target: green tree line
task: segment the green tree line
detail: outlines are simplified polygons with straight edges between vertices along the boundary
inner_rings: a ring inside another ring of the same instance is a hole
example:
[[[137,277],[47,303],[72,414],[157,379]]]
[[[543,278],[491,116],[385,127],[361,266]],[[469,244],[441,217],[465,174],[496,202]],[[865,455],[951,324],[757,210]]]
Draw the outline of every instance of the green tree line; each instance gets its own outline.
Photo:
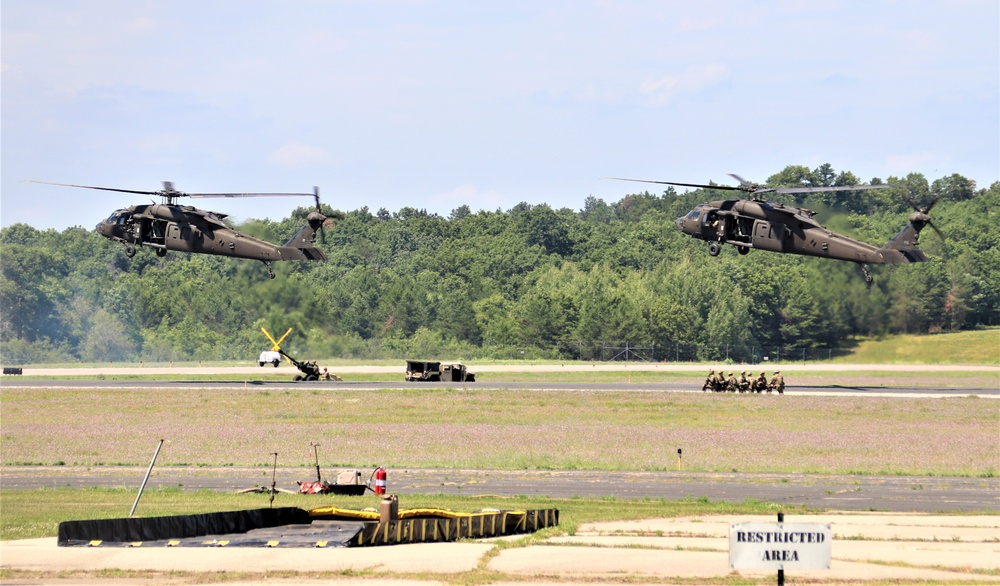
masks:
[[[80,227],[42,231],[21,223],[0,230],[0,359],[5,364],[112,361],[251,360],[268,345],[259,327],[278,333],[295,328],[284,347],[300,358],[611,358],[627,345],[649,359],[749,359],[781,349],[821,354],[845,347],[858,337],[960,330],[1000,324],[1000,181],[983,190],[957,173],[931,182],[918,173],[884,181],[905,186],[912,200],[925,203],[941,195],[931,217],[946,239],[927,228],[920,237],[930,262],[870,268],[876,279],[870,288],[854,263],[756,251],[741,257],[732,246],[712,258],[702,242],[680,233],[673,221],[701,202],[731,198],[733,193],[703,188],[680,195],[674,190],[632,193],[613,203],[589,196],[579,211],[522,203],[508,210],[474,212],[462,205],[445,218],[421,209],[324,211],[335,219],[326,231],[327,262],[276,262],[273,281],[259,262],[171,252],[162,259],[146,248],[128,260],[122,247]],[[817,218],[831,229],[880,246],[906,225],[911,210],[897,189],[867,191],[796,194],[783,201],[819,211]],[[791,165],[768,179],[768,185],[819,186],[859,184],[857,176],[823,165],[815,169]],[[302,207],[280,222],[249,220],[236,229],[279,243],[299,229],[310,209]]]

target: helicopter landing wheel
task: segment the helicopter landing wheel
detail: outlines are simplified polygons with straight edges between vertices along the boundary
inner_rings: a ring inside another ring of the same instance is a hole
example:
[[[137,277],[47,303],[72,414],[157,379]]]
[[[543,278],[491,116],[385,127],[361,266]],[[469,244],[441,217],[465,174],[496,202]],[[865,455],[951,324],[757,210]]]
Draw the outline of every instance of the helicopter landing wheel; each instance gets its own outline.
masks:
[[[750,247],[744,246],[738,246],[737,249],[740,255],[746,255],[750,253]]]
[[[270,279],[274,279],[276,275],[273,271],[269,262],[265,260],[266,261],[261,261],[264,263],[268,273]]]
[[[125,253],[128,258],[132,258],[136,254],[136,250],[134,246],[130,244],[126,244],[125,249]]]
[[[165,257],[167,253],[167,249],[156,249],[156,255],[159,257]]]
[[[712,256],[719,256],[721,249],[721,245],[716,242],[711,242],[708,247],[709,254]]]

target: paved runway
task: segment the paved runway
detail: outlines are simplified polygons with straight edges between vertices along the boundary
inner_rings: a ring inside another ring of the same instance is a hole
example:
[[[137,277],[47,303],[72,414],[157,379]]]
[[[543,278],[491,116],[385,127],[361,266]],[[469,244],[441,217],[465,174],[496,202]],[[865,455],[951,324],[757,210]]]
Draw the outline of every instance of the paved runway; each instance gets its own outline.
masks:
[[[465,388],[477,390],[506,389],[537,391],[591,391],[678,392],[701,393],[701,384],[673,382],[639,383],[571,383],[486,381],[471,383],[382,381],[376,382],[344,382],[324,381],[308,382],[241,380],[120,380],[5,378],[0,381],[0,387],[51,389],[76,389],[80,390],[103,389],[139,390],[148,389],[228,389],[309,390],[353,390],[406,389],[413,390],[437,388]],[[893,396],[901,398],[912,397],[949,397],[974,395],[987,398],[1000,398],[1000,387],[962,387],[902,385],[882,386],[830,384],[826,385],[788,385],[785,394],[812,394],[834,396]]]
[[[712,501],[739,502],[750,499],[831,510],[905,512],[969,512],[1000,511],[1000,478],[930,477],[849,475],[617,471],[556,471],[433,469],[389,469],[388,490],[404,499],[407,494],[485,495],[640,499],[649,498],[674,500],[707,498]],[[138,487],[145,472],[143,467],[5,466],[3,470],[4,489],[27,489],[47,487]],[[262,468],[240,467],[197,468],[185,467],[156,467],[147,488],[182,486],[186,490],[234,491],[270,483]],[[296,480],[312,480],[311,471],[299,467],[277,468],[277,487],[293,491],[297,490]],[[296,506],[295,495],[281,495],[285,505]],[[335,470],[326,470],[331,477]]]

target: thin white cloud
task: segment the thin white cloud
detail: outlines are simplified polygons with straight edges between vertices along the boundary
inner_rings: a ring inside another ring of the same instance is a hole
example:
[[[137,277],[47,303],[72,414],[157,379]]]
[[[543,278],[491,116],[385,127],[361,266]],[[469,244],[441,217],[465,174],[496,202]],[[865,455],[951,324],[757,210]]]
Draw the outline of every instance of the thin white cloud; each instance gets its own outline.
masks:
[[[269,155],[271,161],[283,166],[296,168],[327,164],[333,164],[333,156],[323,148],[317,147],[294,141],[290,141]]]
[[[154,28],[155,22],[153,19],[145,17],[138,17],[128,22],[126,26],[126,30],[131,33],[141,33],[149,31]]]
[[[646,79],[640,86],[639,91],[649,96],[650,102],[655,105],[667,105],[676,95],[696,93],[708,87],[718,84],[728,77],[728,70],[726,66],[718,64],[708,64],[688,67],[681,74],[664,76],[658,79]]]
[[[680,32],[702,32],[710,30],[718,26],[722,23],[721,19],[714,17],[698,17],[684,16],[677,25]]]
[[[140,151],[146,153],[169,151],[174,151],[180,148],[184,138],[182,134],[177,132],[164,132],[141,137],[137,142],[137,146]]]
[[[935,153],[928,151],[921,151],[912,153],[902,153],[890,155],[886,157],[886,165],[893,174],[907,174],[916,170],[927,167],[939,161],[940,157]]]

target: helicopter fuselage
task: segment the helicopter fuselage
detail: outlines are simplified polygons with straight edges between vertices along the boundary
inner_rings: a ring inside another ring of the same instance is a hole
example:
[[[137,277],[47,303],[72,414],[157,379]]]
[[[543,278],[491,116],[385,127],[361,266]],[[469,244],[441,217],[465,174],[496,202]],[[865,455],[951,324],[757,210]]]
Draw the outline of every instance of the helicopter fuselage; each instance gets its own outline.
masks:
[[[126,245],[126,254],[131,257],[135,254],[136,247],[142,246],[154,249],[159,256],[164,256],[167,251],[173,251],[227,256],[265,261],[296,260],[322,260],[326,258],[325,254],[313,245],[313,231],[307,231],[308,226],[283,246],[264,241],[237,231],[227,226],[223,221],[224,215],[191,207],[166,204],[145,204],[117,210],[96,226],[97,233],[109,239]],[[309,217],[320,222],[326,218],[315,212],[316,218]]]
[[[719,254],[721,244],[733,244],[741,254],[747,254],[753,249],[850,261],[865,264],[880,264],[924,261],[927,257],[915,247],[920,228],[911,217],[911,224],[885,246],[879,247],[844,236],[826,228],[813,219],[814,211],[766,201],[742,199],[709,202],[700,204],[684,216],[678,218],[674,221],[681,231],[693,237],[709,242],[709,251],[713,256]]]
[[[126,256],[133,257],[140,246],[152,248],[161,257],[171,250],[181,252],[216,255],[258,260],[264,263],[271,278],[276,277],[270,266],[270,261],[289,260],[327,260],[326,254],[314,244],[317,231],[323,234],[323,227],[328,219],[321,211],[318,187],[314,187],[313,193],[256,193],[238,192],[216,193],[187,193],[176,190],[172,181],[164,181],[162,190],[153,191],[27,180],[32,183],[161,197],[163,203],[136,205],[117,210],[96,226],[96,232],[105,238],[124,244]],[[315,209],[306,216],[306,222],[293,237],[281,246],[238,232],[223,221],[225,214],[175,204],[176,200],[183,197],[212,198],[284,197],[312,196],[315,201]]]

